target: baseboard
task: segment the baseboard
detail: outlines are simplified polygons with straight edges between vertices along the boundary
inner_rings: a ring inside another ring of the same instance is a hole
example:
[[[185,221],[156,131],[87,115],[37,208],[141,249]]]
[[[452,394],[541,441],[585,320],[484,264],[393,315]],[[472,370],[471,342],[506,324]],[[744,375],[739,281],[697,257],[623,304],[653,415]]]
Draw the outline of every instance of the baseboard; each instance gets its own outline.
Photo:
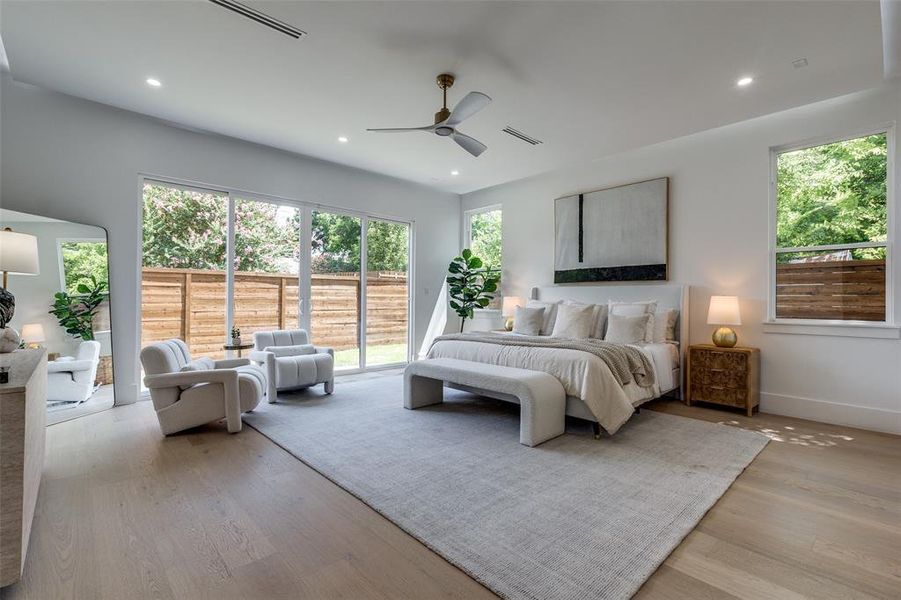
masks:
[[[793,417],[839,425],[844,425],[864,429],[901,435],[901,411],[895,411],[837,403],[807,398],[766,393],[762,392],[760,410],[767,413]]]

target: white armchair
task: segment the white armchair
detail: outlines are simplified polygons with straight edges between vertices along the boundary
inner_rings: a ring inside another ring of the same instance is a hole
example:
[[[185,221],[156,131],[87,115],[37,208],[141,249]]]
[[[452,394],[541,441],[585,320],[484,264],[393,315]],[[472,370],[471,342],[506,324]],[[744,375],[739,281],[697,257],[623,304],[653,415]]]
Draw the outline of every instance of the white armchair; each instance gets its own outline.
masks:
[[[331,394],[334,389],[334,351],[330,348],[313,346],[309,342],[309,336],[304,329],[254,332],[254,348],[249,355],[251,360],[261,365],[266,369],[268,385],[267,399],[269,403],[276,403],[278,390],[301,389],[323,383],[325,394]]]
[[[94,392],[96,375],[98,369],[101,346],[98,341],[84,341],[80,343],[75,357],[65,357],[47,363],[48,374],[47,397],[47,402],[74,402],[79,403],[88,400]]]
[[[149,389],[162,432],[166,435],[225,418],[229,432],[236,433],[242,429],[241,413],[251,411],[258,405],[266,391],[266,376],[261,368],[250,364],[249,359],[214,360],[207,358],[200,358],[192,361],[188,348],[182,340],[173,339],[164,342],[156,343],[142,349],[140,356],[145,374],[144,383]]]

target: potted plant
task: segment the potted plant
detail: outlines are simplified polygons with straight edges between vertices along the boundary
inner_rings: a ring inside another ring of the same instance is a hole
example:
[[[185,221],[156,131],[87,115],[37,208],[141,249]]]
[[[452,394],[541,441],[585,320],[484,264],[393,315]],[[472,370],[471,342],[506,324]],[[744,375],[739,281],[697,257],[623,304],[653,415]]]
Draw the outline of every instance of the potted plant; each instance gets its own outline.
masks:
[[[98,311],[98,307],[104,302],[108,293],[108,283],[104,281],[98,281],[92,274],[90,285],[81,282],[77,286],[78,295],[71,295],[66,291],[58,292],[54,295],[54,303],[49,313],[54,315],[68,334],[86,341],[94,340],[93,320]]]
[[[230,332],[231,338],[231,345],[237,346],[241,345],[241,332],[239,328],[233,325]]]
[[[484,265],[481,259],[473,255],[470,249],[463,249],[460,255],[454,258],[449,265],[449,274],[447,278],[450,298],[450,306],[461,318],[461,333],[467,319],[472,319],[476,308],[485,308],[493,299],[498,288],[500,270]]]

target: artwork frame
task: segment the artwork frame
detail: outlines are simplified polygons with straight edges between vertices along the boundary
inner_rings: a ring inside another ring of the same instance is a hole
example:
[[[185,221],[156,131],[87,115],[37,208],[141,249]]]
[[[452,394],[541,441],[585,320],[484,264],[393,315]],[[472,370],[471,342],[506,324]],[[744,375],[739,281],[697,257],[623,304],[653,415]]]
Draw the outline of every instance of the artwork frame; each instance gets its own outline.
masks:
[[[591,191],[572,194],[554,199],[555,227],[554,283],[562,283],[633,281],[668,281],[668,236],[669,177],[660,177]]]

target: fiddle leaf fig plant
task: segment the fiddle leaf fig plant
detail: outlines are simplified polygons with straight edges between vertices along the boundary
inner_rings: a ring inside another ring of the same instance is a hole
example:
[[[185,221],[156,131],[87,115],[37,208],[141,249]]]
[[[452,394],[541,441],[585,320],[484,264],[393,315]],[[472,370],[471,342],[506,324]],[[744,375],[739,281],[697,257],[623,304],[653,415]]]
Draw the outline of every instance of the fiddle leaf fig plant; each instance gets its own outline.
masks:
[[[93,274],[90,278],[90,285],[81,282],[77,286],[77,295],[72,295],[64,291],[54,294],[54,302],[49,313],[54,315],[68,334],[86,341],[94,340],[93,320],[101,303],[105,300],[108,293],[108,283],[104,281],[98,281]]]
[[[461,319],[461,333],[467,319],[473,319],[474,309],[487,307],[494,298],[497,291],[500,278],[500,270],[483,264],[482,259],[473,255],[469,248],[462,250],[461,254],[450,262],[447,279],[450,300],[449,305]]]

